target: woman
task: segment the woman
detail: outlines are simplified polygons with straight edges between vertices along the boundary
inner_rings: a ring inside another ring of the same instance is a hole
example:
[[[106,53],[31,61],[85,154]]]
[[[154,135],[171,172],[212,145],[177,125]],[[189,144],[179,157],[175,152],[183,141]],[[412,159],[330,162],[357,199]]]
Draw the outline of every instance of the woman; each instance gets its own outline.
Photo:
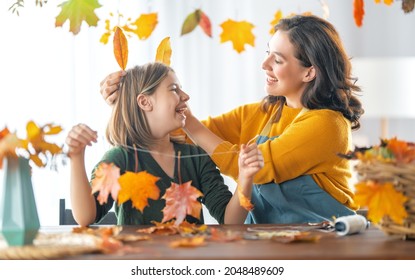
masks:
[[[351,130],[360,128],[359,119],[363,112],[361,104],[354,94],[360,90],[351,76],[351,65],[337,32],[330,22],[315,16],[294,16],[281,20],[275,27],[275,32],[268,44],[269,49],[262,66],[266,75],[265,89],[268,95],[260,102],[241,106],[225,114],[200,122],[194,117],[189,115],[186,123],[185,130],[192,140],[210,154],[222,173],[237,179],[238,174],[237,157],[228,151],[238,150],[238,146],[255,138],[264,157],[264,167],[255,175],[252,201],[256,208],[249,213],[246,223],[292,223],[319,222],[341,216],[353,214],[357,207],[354,202],[354,195],[349,184],[351,171],[348,160],[338,156],[339,152],[343,154],[352,149]],[[110,93],[115,89],[120,72],[109,75],[101,84],[101,93],[108,103],[118,97]]]
[[[150,63],[143,66],[137,66],[127,71],[121,82],[120,96],[114,106],[112,115],[107,128],[107,139],[114,147],[106,153],[100,162],[110,162],[119,167],[122,174],[128,171],[136,172],[144,170],[160,179],[157,183],[161,198],[172,183],[184,183],[190,181],[193,186],[203,193],[202,201],[212,215],[220,223],[243,223],[248,212],[240,206],[238,191],[232,196],[215,165],[202,149],[193,145],[171,142],[170,133],[185,125],[188,96],[181,88],[173,69],[161,63]],[[101,205],[96,196],[92,195],[85,169],[84,156],[86,146],[96,142],[97,133],[83,123],[73,127],[68,134],[66,142],[69,147],[69,154],[71,161],[71,200],[74,217],[79,225],[85,226],[98,221],[112,208],[114,202],[110,195],[108,198],[109,202]],[[130,200],[120,205],[116,204],[115,208],[119,224],[150,224],[154,221],[162,222],[165,199],[149,200],[149,205],[141,212],[134,208]],[[248,146],[242,145],[239,162],[240,169],[239,183],[240,191],[250,199],[253,175],[262,167],[262,157],[255,144]],[[203,223],[202,212],[200,220],[188,215],[187,220],[193,223]]]

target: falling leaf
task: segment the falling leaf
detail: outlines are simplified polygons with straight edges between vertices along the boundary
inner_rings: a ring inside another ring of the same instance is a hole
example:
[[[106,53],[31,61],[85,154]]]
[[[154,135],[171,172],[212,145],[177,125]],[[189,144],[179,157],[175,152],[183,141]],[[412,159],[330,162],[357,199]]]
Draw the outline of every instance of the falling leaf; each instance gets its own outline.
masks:
[[[202,206],[198,199],[200,197],[204,195],[196,188],[191,185],[191,181],[181,184],[179,184],[172,182],[170,187],[167,189],[165,194],[162,198],[166,200],[166,205],[163,211],[164,216],[162,222],[168,221],[174,218],[176,219],[175,224],[178,225],[184,221],[187,215],[189,215],[199,219]]]
[[[155,61],[163,63],[169,66],[170,64],[170,60],[172,52],[172,51],[170,43],[170,37],[165,37],[160,43],[157,49]]]
[[[371,181],[366,182],[360,182],[355,185],[356,191],[355,202],[361,206],[368,206],[368,219],[375,223],[379,223],[386,215],[398,224],[402,224],[404,220],[408,215],[404,207],[404,203],[409,199],[395,189],[393,184],[389,182],[383,183],[379,183]]]
[[[361,27],[363,22],[363,18],[365,13],[364,8],[364,0],[353,0],[353,12],[355,23],[358,27]]]
[[[254,25],[246,21],[234,21],[230,19],[220,25],[222,27],[223,31],[220,36],[220,42],[223,43],[229,41],[231,41],[235,50],[239,53],[245,50],[244,44],[248,44],[254,46],[255,37],[252,33],[252,29],[254,28]]]
[[[202,11],[200,11],[200,18],[199,25],[203,31],[207,36],[212,37],[211,22],[208,16]]]
[[[239,200],[240,206],[242,206],[245,210],[250,211],[254,209],[254,205],[251,203],[250,199],[247,198],[243,193],[240,186],[238,184],[237,188]]]
[[[415,4],[415,0],[402,0],[402,8],[404,12],[404,13],[408,13],[413,11],[414,9]]]
[[[81,28],[82,21],[84,21],[90,26],[96,26],[99,19],[93,11],[101,6],[97,0],[69,0],[62,3],[57,7],[61,7],[61,11],[56,18],[55,25],[57,27],[62,27],[66,20],[70,20],[70,30],[74,35],[78,34]]]
[[[99,164],[95,172],[95,176],[91,183],[91,189],[92,187],[91,193],[93,194],[99,192],[97,199],[101,205],[107,202],[108,197],[109,193],[116,202],[120,188],[118,180],[120,176],[120,169],[112,163],[106,163],[104,162]]]
[[[149,205],[148,203],[148,199],[152,199],[155,200],[159,199],[160,191],[156,184],[156,183],[160,178],[156,177],[145,171],[143,171],[136,173],[127,171],[119,178],[120,190],[118,194],[118,203],[119,205],[127,201],[127,200],[131,200],[134,207],[143,213],[144,208]]]
[[[184,35],[193,31],[198,25],[200,21],[200,10],[195,10],[194,12],[189,14],[186,18],[182,26],[181,35]]]
[[[205,237],[203,236],[195,236],[197,237],[181,238],[181,239],[170,242],[170,247],[174,248],[181,247],[198,247],[203,246],[206,244],[205,241]]]
[[[114,35],[113,44],[114,54],[117,62],[120,67],[124,70],[125,70],[128,60],[128,43],[127,39],[122,30],[122,29],[117,26],[116,28],[115,26],[115,31]]]
[[[133,26],[135,27],[135,30],[130,30],[137,35],[139,39],[144,40],[148,38],[151,35],[158,23],[158,14],[156,13],[151,13],[147,14],[141,14],[132,25]]]
[[[270,34],[273,35],[275,33],[275,29],[274,28],[277,23],[278,25],[278,22],[282,19],[283,15],[281,10],[279,10],[275,13],[274,18],[270,23],[271,25],[272,26],[270,30]]]

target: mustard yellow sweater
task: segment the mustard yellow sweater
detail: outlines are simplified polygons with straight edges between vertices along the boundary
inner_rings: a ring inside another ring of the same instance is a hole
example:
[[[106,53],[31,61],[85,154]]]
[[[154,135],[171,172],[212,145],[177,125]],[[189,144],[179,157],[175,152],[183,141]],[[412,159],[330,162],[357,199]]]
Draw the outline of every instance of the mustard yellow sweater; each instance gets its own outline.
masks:
[[[277,136],[279,137],[259,145],[263,155],[265,165],[255,177],[254,182],[258,184],[273,182],[280,183],[306,174],[311,175],[317,184],[341,203],[353,209],[357,209],[353,199],[354,195],[349,185],[349,180],[351,176],[349,161],[338,156],[337,153],[345,153],[352,149],[351,136],[351,124],[341,113],[326,109],[318,110],[310,110],[296,117],[302,109],[295,109],[285,106],[283,110],[282,118],[279,122],[272,125],[269,137]],[[260,102],[241,106],[229,112],[219,116],[209,118],[203,122],[209,129],[224,140],[215,150],[212,158],[222,173],[236,179],[238,175],[238,152],[240,144],[246,143],[259,134],[268,121],[276,111],[277,106],[272,107],[265,113],[260,108]]]

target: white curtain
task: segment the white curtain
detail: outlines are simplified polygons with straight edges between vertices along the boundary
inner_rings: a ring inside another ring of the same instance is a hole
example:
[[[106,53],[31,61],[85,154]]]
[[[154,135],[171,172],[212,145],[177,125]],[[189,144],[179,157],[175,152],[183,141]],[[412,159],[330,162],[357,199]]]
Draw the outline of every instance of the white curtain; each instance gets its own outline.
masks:
[[[5,126],[24,135],[26,121],[33,120],[39,124],[52,122],[63,126],[64,132],[52,141],[63,143],[67,132],[74,125],[82,121],[100,132],[99,143],[87,149],[87,171],[91,169],[108,147],[103,136],[110,110],[99,93],[99,83],[108,73],[118,70],[112,48],[112,37],[106,46],[99,42],[100,36],[105,32],[103,19],[108,18],[110,12],[120,11],[126,17],[137,18],[141,13],[158,12],[159,22],[150,38],[142,42],[136,37],[129,38],[129,56],[128,67],[154,60],[157,46],[164,37],[170,36],[173,51],[171,65],[176,71],[184,89],[191,96],[190,103],[193,113],[201,119],[225,112],[241,104],[260,100],[264,95],[264,77],[261,65],[269,38],[270,23],[279,8],[285,14],[308,11],[323,17],[322,3],[328,2],[332,14],[331,18],[345,37],[350,38],[350,30],[356,33],[352,15],[352,1],[314,1],[238,0],[118,0],[100,0],[102,7],[95,11],[101,20],[96,28],[82,25],[81,32],[75,36],[69,32],[69,22],[61,28],[54,28],[55,18],[61,10],[56,6],[64,1],[49,1],[43,8],[35,7],[34,1],[25,0],[25,7],[20,9],[20,17],[7,10],[15,0],[1,0],[0,5],[0,24],[2,31],[0,42],[0,130]],[[34,167],[33,181],[41,225],[58,225],[58,201],[60,197],[69,198],[69,166],[59,166],[58,172]],[[245,44],[246,50],[238,55],[229,41],[221,45],[219,37],[222,30],[219,25],[229,18],[235,20],[245,20],[254,24],[255,48]],[[200,7],[211,19],[213,38],[206,37],[198,27],[191,33],[180,37],[181,27],[186,16]],[[233,191],[235,182],[225,179]],[[348,41],[346,46],[354,46],[353,42]]]

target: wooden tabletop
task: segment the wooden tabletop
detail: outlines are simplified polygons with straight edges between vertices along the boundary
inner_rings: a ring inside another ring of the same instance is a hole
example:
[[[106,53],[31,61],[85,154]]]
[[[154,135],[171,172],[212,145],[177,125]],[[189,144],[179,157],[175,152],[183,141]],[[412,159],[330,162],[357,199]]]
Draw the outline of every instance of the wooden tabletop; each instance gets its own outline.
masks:
[[[134,250],[126,254],[84,254],[65,257],[62,259],[91,259],[95,260],[108,259],[143,259],[150,260],[159,259],[168,260],[181,259],[200,260],[204,259],[217,260],[242,260],[246,259],[289,260],[359,260],[363,259],[378,260],[403,260],[407,259],[415,260],[415,241],[404,240],[399,236],[391,236],[374,227],[370,228],[362,233],[346,236],[339,236],[334,232],[327,232],[313,231],[313,235],[317,236],[319,240],[309,241],[299,241],[284,243],[277,239],[275,240],[267,238],[253,239],[252,232],[272,230],[276,225],[210,225],[209,228],[238,234],[242,237],[238,240],[225,242],[213,241],[207,238],[204,246],[187,248],[188,247],[171,247],[171,242],[176,241],[183,237],[179,235],[164,235],[150,234],[150,240],[127,242]],[[124,226],[120,234],[137,234],[137,229],[146,228],[142,226]],[[45,232],[51,232],[64,229],[60,228],[41,228]]]

